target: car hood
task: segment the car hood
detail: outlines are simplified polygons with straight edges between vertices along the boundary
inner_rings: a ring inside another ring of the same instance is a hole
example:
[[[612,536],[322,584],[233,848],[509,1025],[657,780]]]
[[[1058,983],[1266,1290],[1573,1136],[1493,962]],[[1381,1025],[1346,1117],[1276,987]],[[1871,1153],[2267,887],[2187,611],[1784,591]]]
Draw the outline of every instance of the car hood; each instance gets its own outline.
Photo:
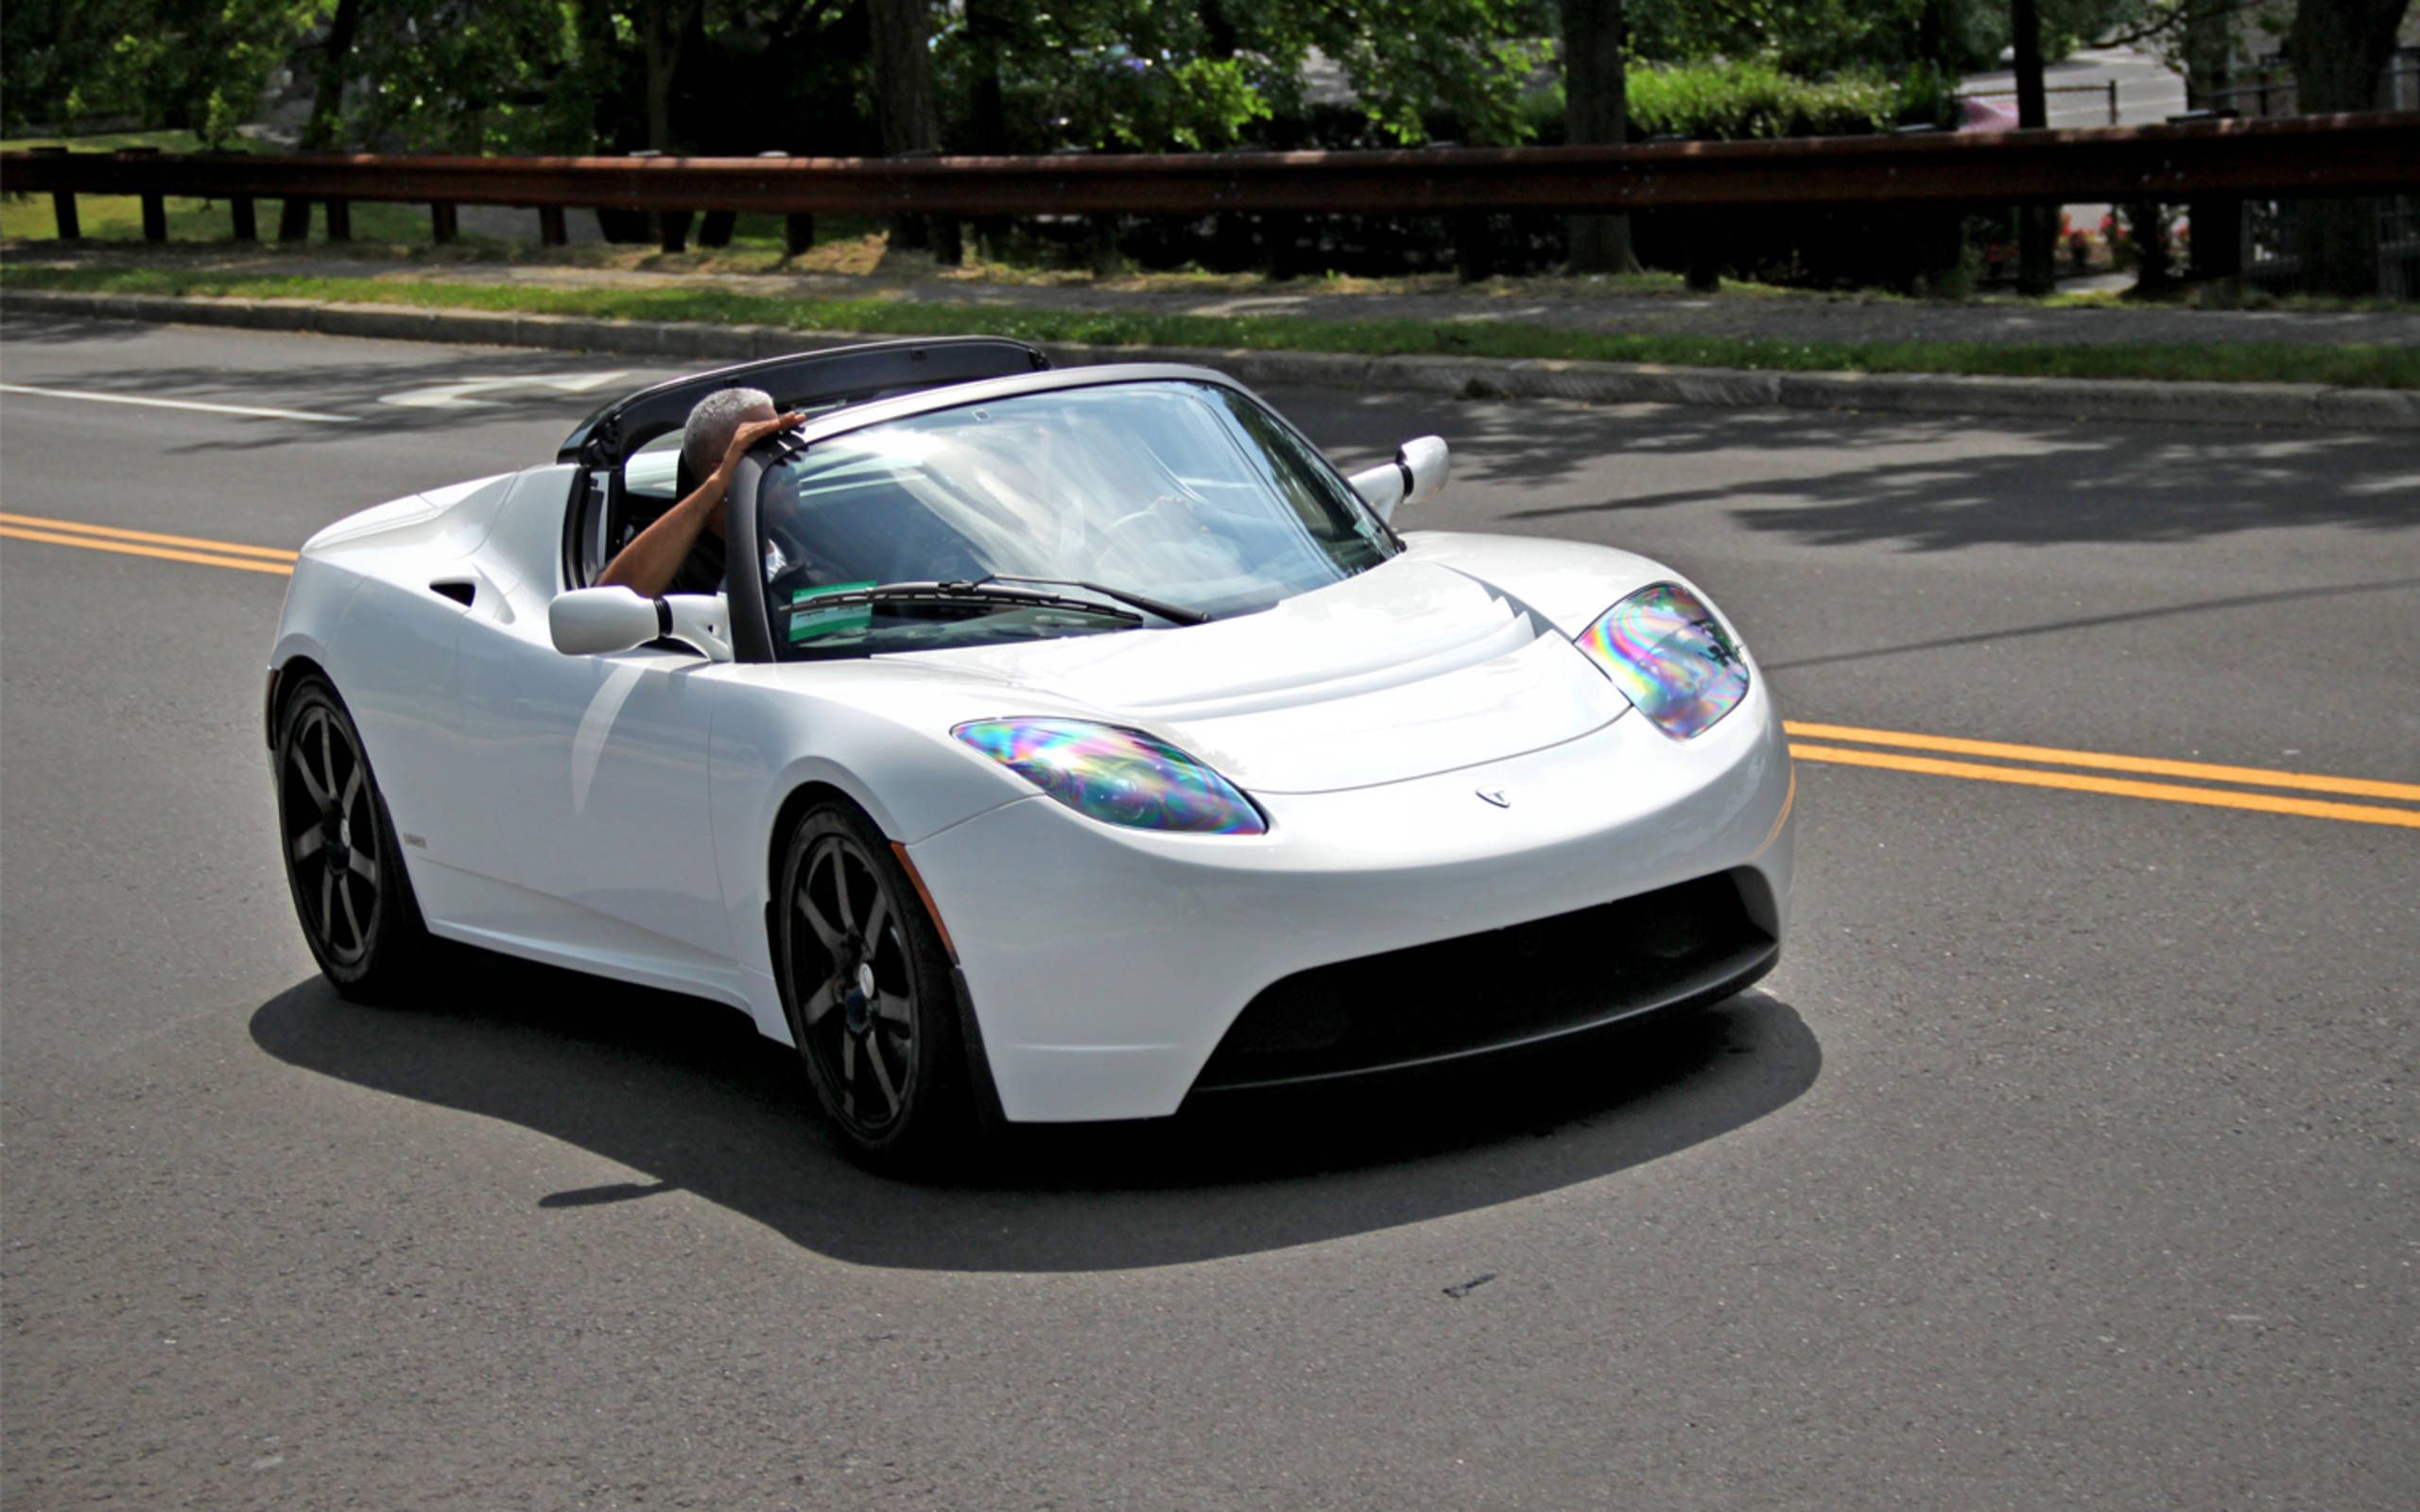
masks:
[[[1417,549],[1371,570],[1253,614],[1201,626],[925,654],[956,673],[1001,685],[998,714],[1073,713],[1141,726],[1174,741],[1247,790],[1310,793],[1390,782],[1493,761],[1573,739],[1620,717],[1630,705],[1550,617],[1448,550]],[[1029,707],[1017,704],[1018,690],[1039,696]]]

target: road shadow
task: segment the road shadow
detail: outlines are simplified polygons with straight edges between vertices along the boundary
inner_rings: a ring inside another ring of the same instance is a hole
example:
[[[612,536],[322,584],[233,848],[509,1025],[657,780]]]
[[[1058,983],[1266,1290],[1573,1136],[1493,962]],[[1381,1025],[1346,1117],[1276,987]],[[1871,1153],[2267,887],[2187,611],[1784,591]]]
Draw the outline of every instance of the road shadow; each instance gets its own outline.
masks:
[[[1822,1055],[1814,1036],[1789,1005],[1761,991],[1614,1034],[1587,1049],[1372,1090],[1272,1095],[1150,1123],[1011,1129],[977,1171],[950,1185],[910,1185],[873,1177],[849,1164],[822,1136],[792,1051],[757,1037],[743,1016],[711,1004],[483,955],[464,968],[476,986],[450,988],[421,1005],[375,1008],[346,1003],[314,976],[260,1005],[250,1022],[253,1040],[278,1060],[394,1095],[517,1124],[631,1167],[640,1178],[544,1195],[536,1204],[568,1224],[593,1207],[683,1190],[755,1220],[817,1252],[864,1265],[966,1271],[1071,1271],[1167,1265],[1309,1244],[1479,1209],[1614,1175],[1737,1129],[1790,1103],[1816,1081]]]
[[[1314,438],[1348,469],[1390,455],[1401,439],[1433,430],[1453,446],[1455,478],[1495,486],[1482,501],[1470,490],[1449,492],[1440,518],[1397,520],[1407,529],[1443,526],[1621,542],[1643,512],[1717,508],[1740,527],[1805,547],[1935,552],[2000,544],[2177,543],[2275,527],[2342,525],[2383,532],[2420,525],[2411,499],[2420,469],[2420,437],[2330,431],[1919,416],[1677,405],[1471,403],[1398,394],[1346,399],[1324,395]],[[1710,478],[1681,488],[1651,486],[1624,458],[1663,458],[1653,475],[1673,477],[1672,460],[1704,457]],[[1728,464],[1761,454],[1786,461],[1741,477]],[[1278,397],[1292,404],[1309,397],[1300,389]]]
[[[67,387],[96,392],[237,404],[273,404],[346,417],[356,423],[343,426],[255,416],[229,434],[174,447],[173,454],[238,453],[308,445],[340,445],[366,430],[381,435],[458,434],[468,427],[558,419],[566,434],[599,405],[669,375],[660,361],[628,356],[475,346],[453,346],[438,362],[396,361],[376,353],[376,338],[314,339],[308,356],[272,369],[193,363],[130,362],[80,371]],[[4,327],[8,344],[87,347],[159,335],[161,326],[10,312]],[[432,407],[383,404],[380,395],[476,377],[526,379],[530,387],[481,390],[462,404]],[[544,387],[548,378],[604,372],[622,374],[587,391],[558,390]],[[253,334],[239,328],[205,328],[235,338]],[[702,370],[724,364],[698,361],[687,370]],[[527,457],[531,463],[552,459],[550,454]],[[264,398],[265,380],[275,394]]]

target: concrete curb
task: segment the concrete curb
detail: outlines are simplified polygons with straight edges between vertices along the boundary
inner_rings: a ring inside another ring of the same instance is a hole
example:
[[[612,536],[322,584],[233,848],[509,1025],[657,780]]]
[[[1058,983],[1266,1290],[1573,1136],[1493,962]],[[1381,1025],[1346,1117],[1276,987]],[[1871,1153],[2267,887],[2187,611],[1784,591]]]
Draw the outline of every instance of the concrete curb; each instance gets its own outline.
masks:
[[[1055,363],[1171,362],[1211,366],[1252,384],[1438,394],[1478,399],[1553,399],[1597,404],[1651,403],[2057,421],[2420,432],[2420,392],[2293,384],[2242,384],[1855,372],[1789,372],[1578,361],[1363,355],[1293,352],[1040,343]],[[109,294],[0,288],[0,310],[87,318],[716,361],[735,361],[881,337],[757,325],[722,325],[293,301]]]

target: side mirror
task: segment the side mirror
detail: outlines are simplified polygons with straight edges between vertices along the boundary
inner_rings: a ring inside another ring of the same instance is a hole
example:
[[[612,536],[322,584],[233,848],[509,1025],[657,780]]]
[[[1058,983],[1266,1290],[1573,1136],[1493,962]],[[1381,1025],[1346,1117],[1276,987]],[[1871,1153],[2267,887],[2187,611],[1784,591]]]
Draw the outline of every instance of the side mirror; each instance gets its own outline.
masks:
[[[1401,504],[1423,504],[1435,497],[1442,490],[1449,473],[1449,453],[1446,441],[1432,435],[1407,441],[1398,450],[1394,460],[1353,474],[1347,481],[1382,520],[1391,521],[1395,508]]]
[[[626,650],[648,644],[669,630],[668,617],[659,612],[664,601],[647,599],[627,587],[579,589],[556,596],[549,605],[548,627],[555,648],[565,655],[590,655]]]
[[[562,593],[549,602],[548,626],[556,650],[567,655],[595,655],[628,650],[667,638],[687,643],[714,662],[729,662],[733,656],[723,601],[719,595],[680,594],[649,599],[623,586],[577,590]]]

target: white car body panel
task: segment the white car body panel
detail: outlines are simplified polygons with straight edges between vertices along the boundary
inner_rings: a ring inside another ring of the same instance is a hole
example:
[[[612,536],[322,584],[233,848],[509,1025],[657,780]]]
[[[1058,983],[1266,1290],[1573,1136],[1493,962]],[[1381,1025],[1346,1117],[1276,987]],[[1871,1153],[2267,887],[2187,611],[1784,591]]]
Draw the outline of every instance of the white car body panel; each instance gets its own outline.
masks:
[[[1758,924],[1780,938],[1790,891],[1792,780],[1778,715],[1754,662],[1747,699],[1694,740],[1674,740],[1634,711],[1571,638],[1630,592],[1679,575],[1623,551],[1536,540],[1415,531],[1393,559],[1258,613],[1196,626],[829,662],[724,662],[661,647],[575,658],[552,648],[545,610],[565,583],[565,513],[579,470],[554,464],[380,505],[312,537],[296,567],[270,666],[320,666],[353,711],[429,928],[445,936],[743,1007],[769,1038],[791,1039],[772,972],[766,915],[784,805],[811,784],[846,794],[912,860],[955,946],[1002,1112],[1020,1122],[1145,1117],[1175,1111],[1236,1016],[1259,990],[1295,971],[1544,918],[1719,872],[1754,874]],[[1257,802],[1270,822],[1262,835],[1181,834],[1122,829],[1078,815],[950,734],[969,719],[1040,715],[1105,721],[1148,730],[1212,766]]]

